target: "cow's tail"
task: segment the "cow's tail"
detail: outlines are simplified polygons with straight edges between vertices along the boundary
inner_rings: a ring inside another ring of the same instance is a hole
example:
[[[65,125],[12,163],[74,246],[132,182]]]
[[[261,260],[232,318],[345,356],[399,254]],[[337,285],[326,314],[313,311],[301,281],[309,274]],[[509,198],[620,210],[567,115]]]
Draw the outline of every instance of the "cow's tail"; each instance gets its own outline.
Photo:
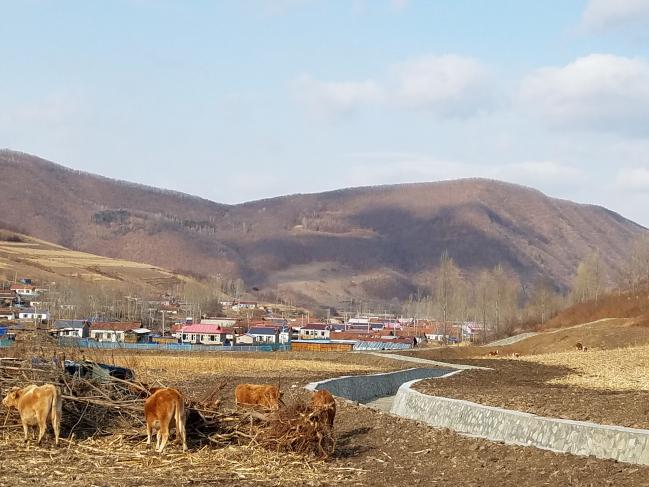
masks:
[[[53,391],[50,414],[51,418],[51,423],[54,430],[55,436],[55,441],[58,446],[58,442],[59,444],[60,429],[62,417],[62,397],[60,389],[54,385]]]
[[[182,396],[176,401],[175,408],[175,419],[177,432],[177,436],[181,438],[183,449],[183,451],[187,449],[186,440],[186,414],[184,400]]]

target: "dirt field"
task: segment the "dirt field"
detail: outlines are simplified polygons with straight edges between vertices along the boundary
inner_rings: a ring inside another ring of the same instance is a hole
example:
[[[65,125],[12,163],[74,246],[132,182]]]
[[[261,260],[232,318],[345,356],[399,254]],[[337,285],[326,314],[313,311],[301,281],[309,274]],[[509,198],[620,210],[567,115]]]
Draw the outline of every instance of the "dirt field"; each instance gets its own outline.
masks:
[[[115,435],[73,440],[56,449],[48,442],[40,448],[32,444],[24,445],[18,428],[10,424],[3,426],[0,442],[0,485],[153,485],[314,486],[347,485],[387,487],[397,485],[493,486],[500,485],[568,485],[579,486],[602,485],[649,485],[649,468],[553,453],[531,448],[509,446],[463,437],[446,430],[439,430],[340,401],[335,430],[338,440],[334,457],[326,462],[247,446],[209,447],[198,448],[190,439],[190,452],[184,453],[174,444],[162,455],[146,450],[144,433],[130,437]],[[193,397],[217,383],[224,383],[223,394],[228,397],[236,383],[273,381],[278,370],[283,370],[285,381],[282,386],[289,399],[307,394],[299,386],[314,379],[359,372],[368,368],[375,370],[395,368],[395,362],[360,354],[282,354],[276,359],[267,354],[246,354],[238,365],[231,356],[224,357],[223,367],[204,367],[213,371],[190,380],[177,372],[177,363],[170,356],[150,355],[148,362],[141,357],[135,357],[141,364],[155,364],[151,372],[162,382],[176,385]],[[263,363],[267,365],[262,371],[256,367]],[[508,361],[494,361],[506,366]],[[327,372],[323,363],[329,363]]]

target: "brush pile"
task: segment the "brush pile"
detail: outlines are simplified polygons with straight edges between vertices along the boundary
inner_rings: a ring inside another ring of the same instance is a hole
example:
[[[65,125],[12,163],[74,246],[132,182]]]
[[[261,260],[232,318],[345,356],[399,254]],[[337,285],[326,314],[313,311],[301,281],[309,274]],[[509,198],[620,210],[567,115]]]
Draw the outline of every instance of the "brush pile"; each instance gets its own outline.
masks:
[[[63,397],[62,437],[72,440],[118,435],[128,441],[143,441],[145,437],[145,425],[143,411],[144,401],[148,394],[146,385],[133,380],[126,380],[106,375],[78,377],[66,371],[62,357],[50,353],[48,358],[44,354],[34,354],[29,358],[0,358],[0,392],[3,397],[12,386],[24,387],[30,384],[52,383],[60,386]],[[250,445],[281,452],[288,452],[327,458],[334,453],[335,441],[330,427],[317,411],[310,410],[307,404],[298,400],[280,411],[257,410],[227,410],[220,408],[223,384],[218,384],[200,400],[187,401],[187,415],[186,426],[190,448],[202,447],[206,445],[225,447],[231,445]],[[5,428],[20,428],[18,414],[13,410],[5,420]],[[91,366],[98,365],[91,362],[85,362]]]

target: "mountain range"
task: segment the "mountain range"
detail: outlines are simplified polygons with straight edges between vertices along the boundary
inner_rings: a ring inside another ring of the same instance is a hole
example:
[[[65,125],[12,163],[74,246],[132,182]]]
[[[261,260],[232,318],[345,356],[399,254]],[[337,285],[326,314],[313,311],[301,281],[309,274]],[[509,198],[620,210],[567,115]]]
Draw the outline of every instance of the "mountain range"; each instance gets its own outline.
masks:
[[[221,204],[190,195],[112,179],[74,170],[27,154],[6,150],[0,152],[0,226],[74,249],[105,256],[142,262],[198,276],[219,274],[231,278],[243,278],[249,291],[279,296],[306,305],[336,305],[351,300],[373,300],[385,302],[404,299],[419,288],[429,287],[442,252],[447,251],[469,279],[481,270],[500,264],[529,285],[541,277],[550,278],[558,289],[566,290],[579,261],[596,249],[609,276],[613,276],[623,268],[632,241],[647,229],[605,208],[552,198],[534,189],[492,180],[476,179],[344,189],[316,194],[297,194],[232,205]]]

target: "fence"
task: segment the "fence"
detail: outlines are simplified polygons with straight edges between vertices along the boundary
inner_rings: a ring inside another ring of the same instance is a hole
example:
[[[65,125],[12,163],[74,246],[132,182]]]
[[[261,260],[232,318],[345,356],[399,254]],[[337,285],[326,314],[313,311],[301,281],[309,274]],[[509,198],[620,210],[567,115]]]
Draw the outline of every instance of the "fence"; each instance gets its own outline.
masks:
[[[172,343],[136,343],[114,342],[104,342],[87,339],[63,338],[59,338],[58,343],[62,347],[84,348],[98,350],[106,349],[111,350],[117,349],[122,350],[161,351],[207,352],[259,352],[282,351],[290,351],[291,347],[290,344],[267,344],[255,346],[249,345],[218,346]]]
[[[359,341],[354,345],[353,349],[356,351],[367,351],[390,350],[404,350],[412,348],[412,344],[408,343],[391,342],[385,341],[381,342],[363,341]]]

